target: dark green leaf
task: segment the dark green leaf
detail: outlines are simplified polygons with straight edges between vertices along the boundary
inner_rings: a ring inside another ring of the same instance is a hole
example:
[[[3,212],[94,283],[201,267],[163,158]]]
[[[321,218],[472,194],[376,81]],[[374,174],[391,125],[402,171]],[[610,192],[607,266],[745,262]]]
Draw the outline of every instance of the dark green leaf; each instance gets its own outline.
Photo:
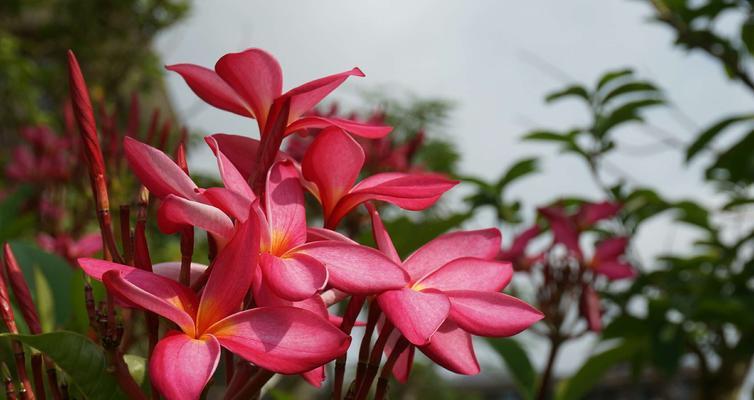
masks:
[[[93,400],[127,399],[126,395],[122,392],[113,375],[107,372],[108,366],[104,350],[86,337],[77,333],[66,331],[60,331],[38,335],[12,335],[4,334],[0,336],[10,336],[46,354],[53,359],[60,368],[69,376],[72,382],[88,399]]]
[[[647,108],[663,104],[665,103],[662,99],[645,99],[628,102],[616,108],[608,115],[597,121],[595,128],[595,133],[597,137],[602,137],[611,129],[619,125],[630,121],[641,120],[639,113]]]
[[[720,133],[730,126],[740,122],[754,119],[754,114],[746,114],[726,118],[709,127],[700,133],[692,144],[688,148],[686,152],[686,161],[690,161],[694,157],[701,151]]]
[[[623,85],[617,87],[608,92],[602,99],[602,104],[607,104],[611,100],[617,97],[625,94],[636,93],[641,93],[654,94],[658,93],[658,88],[651,83],[642,81],[635,82],[630,82]]]
[[[563,134],[555,132],[549,131],[534,131],[527,134],[523,137],[524,140],[539,141],[548,141],[571,143],[573,140],[572,136],[568,134]]]
[[[526,400],[533,398],[536,387],[537,376],[534,368],[524,348],[512,338],[489,338],[488,341],[496,352],[500,355],[520,392],[521,396]]]
[[[741,39],[746,47],[750,54],[754,55],[754,21],[751,17],[744,22],[741,27]]]
[[[546,96],[545,100],[549,103],[555,101],[559,99],[570,97],[578,97],[590,102],[590,96],[587,90],[582,86],[578,85],[574,85],[568,87],[564,89],[550,94]]]
[[[538,162],[536,158],[529,158],[518,161],[508,169],[498,182],[497,185],[497,189],[501,191],[510,183],[527,175],[534,173],[538,171]]]
[[[633,74],[633,70],[629,68],[623,69],[609,72],[603,75],[599,80],[596,87],[598,91],[608,84],[612,81],[623,77],[628,76]]]

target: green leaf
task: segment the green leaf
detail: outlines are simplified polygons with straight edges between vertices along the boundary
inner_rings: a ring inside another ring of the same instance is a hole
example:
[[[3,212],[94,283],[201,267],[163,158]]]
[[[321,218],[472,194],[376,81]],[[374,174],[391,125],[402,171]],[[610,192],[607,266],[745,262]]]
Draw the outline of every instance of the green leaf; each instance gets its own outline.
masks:
[[[35,291],[35,303],[37,307],[40,319],[41,327],[44,332],[48,332],[54,330],[55,326],[55,306],[51,288],[46,278],[39,268],[34,268],[33,270]]]
[[[627,361],[633,358],[642,347],[642,342],[637,340],[627,340],[614,347],[590,357],[572,377],[559,385],[556,398],[558,400],[574,400],[581,399],[597,384],[601,381],[602,376],[607,373],[609,369],[619,363]]]
[[[126,395],[122,392],[113,375],[107,372],[108,366],[104,349],[81,334],[67,331],[59,331],[37,335],[16,335],[2,334],[0,337],[11,337],[48,355],[70,378],[72,383],[90,400],[102,400],[127,399]]]
[[[523,137],[524,140],[539,141],[545,141],[560,142],[569,143],[573,141],[572,135],[559,133],[550,131],[534,131],[527,134]]]
[[[690,161],[694,157],[701,151],[719,134],[730,126],[740,122],[754,119],[754,114],[746,114],[742,115],[739,115],[726,118],[718,122],[706,129],[698,135],[694,142],[689,146],[686,152],[686,161]]]
[[[128,367],[129,372],[136,382],[140,386],[144,383],[146,374],[146,359],[140,356],[128,354],[124,355],[124,360]]]
[[[595,135],[598,137],[602,137],[611,129],[626,122],[637,120],[641,120],[639,112],[646,108],[659,105],[664,104],[664,100],[657,98],[658,99],[653,98],[651,99],[645,99],[628,102],[616,108],[607,116],[602,118],[596,123],[595,130]]]
[[[523,399],[527,400],[533,398],[536,389],[537,375],[535,370],[526,352],[520,344],[513,339],[509,338],[489,338],[488,341],[496,352],[500,355],[507,367]]]
[[[609,83],[614,80],[633,74],[633,70],[628,68],[627,69],[623,69],[609,72],[603,75],[599,80],[596,87],[598,91]]]
[[[574,85],[568,87],[564,89],[550,94],[546,96],[545,100],[549,103],[563,98],[572,97],[578,97],[590,102],[590,96],[587,90],[583,86],[579,85]]]
[[[499,191],[503,190],[508,184],[525,176],[534,173],[538,171],[538,160],[535,158],[529,158],[518,161],[508,169],[498,182],[496,187]]]
[[[651,83],[643,81],[638,81],[634,82],[630,82],[623,85],[619,86],[614,89],[610,91],[603,97],[602,102],[603,104],[607,104],[611,100],[617,97],[625,94],[634,93],[639,93],[644,92],[648,94],[657,93],[659,92],[658,88]]]
[[[749,18],[742,25],[740,34],[741,38],[742,43],[743,42],[750,54],[754,55],[754,19]]]

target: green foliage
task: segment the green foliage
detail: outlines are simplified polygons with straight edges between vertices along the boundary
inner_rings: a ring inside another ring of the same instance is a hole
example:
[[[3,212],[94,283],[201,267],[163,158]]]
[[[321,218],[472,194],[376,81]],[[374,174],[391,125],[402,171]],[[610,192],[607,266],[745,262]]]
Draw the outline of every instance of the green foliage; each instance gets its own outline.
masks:
[[[537,381],[537,374],[524,348],[515,340],[511,338],[489,338],[488,341],[494,350],[500,355],[516,385],[522,398],[525,400],[533,399],[535,393]]]
[[[487,206],[491,207],[496,211],[498,220],[513,223],[517,223],[521,222],[520,210],[521,210],[521,204],[519,200],[512,201],[508,201],[506,195],[509,185],[525,177],[533,174],[539,172],[538,160],[534,158],[528,158],[517,161],[512,165],[494,182],[487,182],[480,178],[462,176],[460,179],[475,186],[475,193],[465,198],[465,201],[474,209]]]
[[[61,370],[70,378],[70,382],[88,399],[94,400],[121,399],[129,398],[122,392],[110,370],[104,350],[86,337],[77,333],[65,331],[59,331],[37,335],[14,335],[4,334],[0,337],[11,337],[20,341],[27,345],[36,349],[52,358]],[[133,372],[143,378],[144,374],[144,362],[131,357],[129,365]]]

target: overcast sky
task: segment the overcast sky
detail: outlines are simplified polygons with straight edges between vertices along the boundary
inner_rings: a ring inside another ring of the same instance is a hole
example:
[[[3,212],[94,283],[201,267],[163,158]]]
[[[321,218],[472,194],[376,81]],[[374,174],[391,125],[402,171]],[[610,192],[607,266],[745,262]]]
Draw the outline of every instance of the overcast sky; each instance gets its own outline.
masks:
[[[583,165],[571,157],[556,157],[547,145],[521,144],[520,135],[536,127],[565,128],[585,121],[587,116],[579,103],[544,104],[543,95],[573,80],[591,82],[608,69],[633,66],[641,76],[661,84],[677,110],[649,113],[650,121],[688,143],[696,131],[722,115],[745,110],[751,99],[745,91],[727,80],[717,64],[702,54],[689,54],[672,47],[673,37],[666,28],[648,21],[649,9],[643,2],[623,0],[449,1],[426,0],[238,1],[196,1],[189,19],[161,36],[156,45],[166,63],[189,62],[211,67],[222,54],[257,46],[274,54],[283,66],[284,90],[315,78],[359,66],[368,76],[348,80],[332,98],[350,98],[364,90],[377,89],[452,100],[457,104],[445,132],[460,146],[463,172],[493,178],[514,161],[528,155],[549,155],[543,162],[544,173],[513,186],[513,194],[532,206],[566,195],[598,195]],[[700,184],[701,166],[684,167],[678,151],[660,149],[642,154],[619,154],[610,160],[634,179],[653,186],[669,197],[694,197],[710,202],[713,192]],[[169,91],[182,120],[197,130],[257,135],[255,122],[202,104],[177,75],[168,75]],[[638,241],[644,256],[687,246],[687,232],[670,229],[661,221],[647,226]],[[652,132],[629,126],[618,131],[621,142],[635,146],[656,142]],[[195,168],[213,168],[207,152],[195,154],[190,161]]]

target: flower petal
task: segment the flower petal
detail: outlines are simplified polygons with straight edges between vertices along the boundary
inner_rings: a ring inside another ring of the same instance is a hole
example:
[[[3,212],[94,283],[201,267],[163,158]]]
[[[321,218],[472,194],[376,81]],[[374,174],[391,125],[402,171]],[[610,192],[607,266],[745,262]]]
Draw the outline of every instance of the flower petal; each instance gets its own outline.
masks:
[[[344,235],[336,231],[328,229],[312,227],[307,227],[307,242],[321,241],[328,240],[342,241],[347,243],[358,244],[358,243]]]
[[[415,350],[415,346],[409,345],[400,354],[392,370],[393,375],[399,382],[404,383],[408,382],[408,380],[413,364]],[[386,344],[384,354],[389,357],[393,350],[397,341],[401,336],[400,331],[393,331]]]
[[[213,206],[189,200],[169,194],[163,200],[158,209],[157,220],[158,226],[163,233],[170,234],[178,232],[189,227],[197,227],[207,231],[215,235],[223,241],[227,241],[232,236],[234,227],[232,220],[221,210]]]
[[[160,275],[178,282],[179,280],[181,266],[181,262],[164,262],[162,263],[155,264],[151,267],[154,273]],[[191,280],[189,284],[193,285],[200,276],[205,272],[208,267],[207,265],[192,262],[190,265],[190,276]]]
[[[443,367],[453,372],[466,375],[474,375],[480,372],[480,368],[473,347],[471,335],[464,331],[451,320],[447,320],[437,331],[428,345],[419,348],[429,358]]]
[[[256,168],[256,157],[260,143],[258,140],[239,135],[218,133],[210,135],[218,149],[234,165],[244,178],[248,180],[251,174]]]
[[[622,208],[622,204],[606,201],[598,203],[586,203],[582,205],[576,217],[580,229],[585,229],[590,227],[601,220],[611,218],[616,215]]]
[[[302,115],[310,110],[320,102],[325,97],[344,82],[350,76],[357,76],[361,77],[365,76],[361,70],[355,67],[351,70],[321,78],[304,84],[292,89],[282,96],[291,97],[291,103],[288,124],[297,119]]]
[[[207,103],[213,106],[242,116],[254,118],[252,111],[250,109],[230,86],[212,70],[201,66],[190,64],[173,64],[165,68],[180,74],[195,94]]]
[[[378,212],[374,206],[370,203],[365,203],[367,209],[371,217],[372,227],[372,231],[375,242],[377,244],[377,248],[395,262],[400,264],[401,262],[400,258],[389,235],[386,230]]]
[[[267,283],[280,297],[293,301],[301,301],[314,295],[327,284],[327,271],[323,265],[311,257],[304,254],[293,254],[292,256],[283,258],[264,253],[260,257],[260,267]]]
[[[187,334],[193,336],[195,332],[194,319],[192,318],[196,310],[196,297],[191,290],[169,279],[155,274],[135,269],[127,274],[116,270],[105,271],[101,279],[107,288],[115,297],[123,299],[136,306],[153,312],[174,322]]]
[[[578,228],[571,219],[565,213],[562,207],[555,206],[551,207],[538,208],[539,213],[547,219],[554,238],[554,241],[563,245],[574,254],[581,259],[582,253],[579,243],[580,232]]]
[[[245,197],[234,191],[224,188],[215,187],[206,189],[202,193],[203,198],[209,203],[241,222],[245,221],[247,219],[250,206],[255,197],[250,198]]]
[[[211,327],[211,333],[216,336],[222,346],[262,368],[275,372],[286,374],[302,373],[323,365],[345,353],[352,339],[323,318],[309,311],[292,307],[263,307],[237,313],[219,322]]]
[[[586,320],[589,330],[596,332],[600,332],[602,329],[602,319],[601,321],[602,314],[599,295],[597,293],[590,285],[584,284],[582,287],[582,291],[580,301],[580,310],[582,315]]]
[[[397,289],[405,286],[408,281],[407,275],[400,267],[377,250],[363,246],[339,241],[317,241],[302,245],[293,251],[306,254],[323,264],[329,273],[329,284],[336,288],[344,291],[353,295],[365,295],[376,294],[385,290]]]
[[[301,376],[311,385],[317,388],[321,387],[326,378],[325,373],[325,368],[323,365],[312,370],[302,373]]]
[[[503,289],[512,279],[513,272],[511,263],[492,260],[464,257],[450,262],[415,282],[416,288],[431,288],[443,291],[450,290],[472,290],[497,292]]]
[[[471,334],[490,337],[508,337],[519,333],[543,318],[543,314],[528,304],[514,297],[499,292],[485,292],[469,290],[444,291],[449,298],[451,303],[450,317],[463,329]]]
[[[619,261],[612,261],[599,264],[595,269],[596,273],[606,276],[610,280],[618,280],[623,279],[632,278],[636,275],[636,271],[631,264]]]
[[[184,334],[175,331],[171,331],[157,343],[149,361],[149,371],[151,380],[163,396],[172,400],[197,400],[212,376],[219,362],[221,349],[218,340],[210,335],[206,335],[199,339],[194,339]]]
[[[261,132],[265,125],[269,110],[273,102],[282,92],[282,70],[276,59],[268,53],[260,49],[253,48],[241,52],[226,54],[218,60],[215,66],[215,71],[250,106],[259,124]]]
[[[268,174],[265,198],[265,209],[268,223],[271,231],[271,247],[275,254],[281,255],[290,249],[306,242],[306,220],[303,189],[299,181],[299,175],[297,170],[290,161],[282,161],[274,164]]]
[[[432,291],[418,291],[407,288],[396,290],[389,290],[376,297],[380,308],[393,325],[399,330],[408,341],[415,345],[421,346],[429,343],[432,336],[449,315],[450,307],[450,301],[443,293]]]
[[[287,306],[299,308],[312,312],[324,318],[328,318],[329,315],[323,299],[318,295],[299,301],[293,301],[282,298],[275,293],[260,276],[254,278],[253,287],[253,293],[255,302],[258,307],[281,306]]]
[[[304,178],[314,183],[318,189],[318,196],[327,219],[338,202],[353,186],[364,163],[365,157],[363,149],[354,139],[338,128],[327,128],[318,134],[316,138],[310,145],[302,162],[302,170]]]
[[[614,261],[624,254],[628,243],[628,238],[624,237],[612,237],[599,242],[595,245],[595,252],[592,261],[593,265],[598,266],[605,262]]]
[[[260,235],[259,230],[259,222],[255,212],[250,211],[248,220],[240,224],[227,246],[221,250],[213,262],[213,270],[203,291],[197,315],[197,327],[199,332],[203,332],[212,324],[238,310],[244,297],[250,288],[254,269],[258,260]],[[256,201],[251,207],[256,206]]]
[[[130,137],[124,137],[124,151],[131,169],[148,190],[160,199],[170,194],[188,199],[198,201],[198,189],[196,185],[186,173],[169,157],[161,151],[146,144],[140,142]]]
[[[461,231],[444,234],[432,240],[420,248],[405,260],[403,266],[411,276],[412,280],[416,280],[443,266],[452,260],[465,257],[472,257],[492,260],[499,251],[501,242],[501,235],[499,230],[491,228],[482,230],[466,231]]]
[[[204,139],[213,152],[217,160],[220,175],[224,185],[227,189],[231,190],[252,201],[256,198],[245,177],[240,172],[227,156],[222,152],[215,136],[208,136]]]
[[[359,204],[369,200],[376,200],[388,202],[404,209],[416,211],[425,209],[432,205],[447,191],[459,182],[450,180],[439,174],[421,173],[381,173],[366,178],[353,187],[349,193],[341,198],[334,209],[328,217],[327,226],[335,226],[339,220]]]
[[[349,133],[366,138],[373,139],[381,138],[389,134],[393,128],[385,125],[378,125],[366,124],[344,119],[330,117],[330,118],[315,116],[309,116],[297,120],[291,123],[286,129],[285,134],[289,135],[301,130],[314,128],[321,129],[332,126],[336,126]]]

